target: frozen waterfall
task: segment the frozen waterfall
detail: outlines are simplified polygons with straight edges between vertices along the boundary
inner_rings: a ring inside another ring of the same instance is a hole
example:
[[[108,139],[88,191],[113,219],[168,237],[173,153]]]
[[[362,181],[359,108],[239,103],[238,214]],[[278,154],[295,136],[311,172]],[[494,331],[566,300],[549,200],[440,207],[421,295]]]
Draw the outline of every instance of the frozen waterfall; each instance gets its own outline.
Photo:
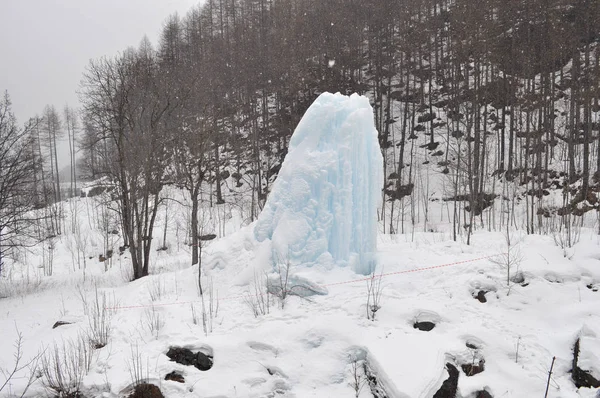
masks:
[[[382,158],[373,119],[373,111],[367,98],[356,94],[348,96],[340,94],[322,93],[306,112],[292,136],[288,152],[265,206],[255,225],[254,233],[257,241],[272,240],[273,262],[289,262],[293,264],[334,264],[340,266],[351,265],[357,273],[369,274],[375,265],[375,255],[377,243],[377,207],[380,202],[383,179]]]

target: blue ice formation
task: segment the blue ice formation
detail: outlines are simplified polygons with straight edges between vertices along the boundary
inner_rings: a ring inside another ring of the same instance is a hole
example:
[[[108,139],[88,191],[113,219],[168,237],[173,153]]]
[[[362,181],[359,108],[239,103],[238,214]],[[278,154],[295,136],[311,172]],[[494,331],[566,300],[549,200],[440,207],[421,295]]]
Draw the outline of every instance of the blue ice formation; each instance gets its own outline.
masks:
[[[334,264],[339,266],[352,265],[357,273],[368,274],[374,270],[378,223],[377,208],[380,202],[383,182],[383,162],[373,118],[373,111],[367,98],[356,94],[349,96],[339,94],[323,93],[311,105],[298,125],[290,141],[289,150],[263,210],[257,220],[254,230],[255,238],[261,242],[270,238],[272,245],[273,263],[309,264]]]

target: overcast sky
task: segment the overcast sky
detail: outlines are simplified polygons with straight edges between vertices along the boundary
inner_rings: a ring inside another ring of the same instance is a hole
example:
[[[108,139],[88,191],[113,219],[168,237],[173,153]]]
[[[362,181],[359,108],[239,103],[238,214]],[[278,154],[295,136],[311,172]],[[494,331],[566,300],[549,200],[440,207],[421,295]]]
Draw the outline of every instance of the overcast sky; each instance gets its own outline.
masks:
[[[77,107],[79,102],[76,93],[83,72],[90,59],[115,55],[129,46],[137,46],[145,33],[155,45],[160,29],[167,16],[175,12],[182,16],[201,0],[0,0],[0,91],[8,90],[13,103],[13,110],[20,124],[36,114],[41,114],[46,104],[53,104],[61,111],[65,104]]]

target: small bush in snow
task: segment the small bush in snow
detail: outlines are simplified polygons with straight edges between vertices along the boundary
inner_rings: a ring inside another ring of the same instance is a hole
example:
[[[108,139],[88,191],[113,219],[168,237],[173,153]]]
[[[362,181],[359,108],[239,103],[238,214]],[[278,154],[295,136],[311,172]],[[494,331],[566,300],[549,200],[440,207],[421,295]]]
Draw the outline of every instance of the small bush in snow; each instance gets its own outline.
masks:
[[[381,308],[380,304],[381,300],[382,290],[383,290],[382,281],[383,274],[376,275],[374,271],[366,281],[367,283],[367,301],[366,303],[367,319],[374,321],[376,316],[377,311]]]
[[[201,300],[202,310],[202,323],[205,334],[212,333],[214,326],[214,322],[218,315],[219,307],[218,290],[215,290],[212,278],[206,279],[206,277],[199,287],[199,292]]]
[[[51,348],[47,349],[41,357],[40,371],[44,387],[57,397],[79,397],[81,385],[83,378],[89,371],[93,362],[93,348],[87,338],[80,334],[77,339],[73,340],[63,341],[60,345],[55,343]]]
[[[360,393],[367,381],[367,378],[364,371],[363,366],[363,362],[355,357],[352,357],[350,364],[350,385],[354,391],[356,398],[360,397]]]
[[[284,309],[287,297],[288,297],[291,291],[290,282],[291,261],[289,255],[285,258],[277,254],[275,261],[276,262],[275,267],[276,281],[272,283],[267,278],[267,288],[268,292],[279,298],[281,309]]]
[[[244,296],[244,301],[255,317],[268,314],[270,311],[270,305],[271,297],[269,291],[269,284],[267,275],[261,276],[255,272],[253,282],[249,288],[248,293]]]
[[[136,343],[130,346],[130,356],[128,362],[128,368],[130,375],[131,381],[134,387],[138,386],[144,382],[149,378],[148,365],[144,366],[138,344]]]
[[[161,277],[157,275],[157,277],[150,279],[147,284],[148,291],[150,298],[152,302],[159,301],[163,296],[165,292],[165,289],[163,281]]]
[[[101,348],[107,345],[109,341],[112,328],[111,323],[112,316],[114,313],[114,309],[117,305],[116,300],[109,298],[106,293],[102,292],[100,295],[96,287],[93,300],[84,312],[88,313],[89,331],[89,338],[92,344],[96,348]],[[84,307],[88,305],[88,301],[84,299],[83,303]]]
[[[578,224],[584,222],[582,217],[580,222],[579,218],[571,219],[573,216],[568,214],[561,217],[561,222],[558,227],[553,225],[551,229],[551,234],[556,245],[561,248],[564,258],[571,258],[574,254],[569,250],[580,241],[582,224]]]
[[[159,311],[153,306],[148,308],[144,311],[144,317],[142,321],[143,326],[156,338],[158,338],[158,336],[165,323]]]
[[[508,289],[507,295],[511,294],[510,293],[511,281],[514,277],[519,271],[520,265],[523,259],[522,253],[520,249],[520,244],[517,242],[511,242],[510,237],[506,234],[506,240],[507,244],[505,252],[494,258],[491,261],[495,264],[505,269],[506,271],[506,282]]]

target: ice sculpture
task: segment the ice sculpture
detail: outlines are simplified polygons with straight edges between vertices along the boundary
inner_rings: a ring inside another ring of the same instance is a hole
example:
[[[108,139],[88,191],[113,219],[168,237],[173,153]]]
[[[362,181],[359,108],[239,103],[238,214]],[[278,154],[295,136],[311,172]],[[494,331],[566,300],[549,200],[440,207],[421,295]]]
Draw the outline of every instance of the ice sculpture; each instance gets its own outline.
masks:
[[[339,94],[323,93],[311,105],[298,125],[290,141],[289,150],[263,210],[258,219],[254,229],[255,238],[260,242],[270,238],[272,245],[273,261],[297,264],[333,263],[340,266],[352,265],[357,273],[368,274],[373,270],[377,241],[377,207],[380,202],[383,181],[382,158],[373,119],[373,111],[367,98],[356,94],[349,96]]]

